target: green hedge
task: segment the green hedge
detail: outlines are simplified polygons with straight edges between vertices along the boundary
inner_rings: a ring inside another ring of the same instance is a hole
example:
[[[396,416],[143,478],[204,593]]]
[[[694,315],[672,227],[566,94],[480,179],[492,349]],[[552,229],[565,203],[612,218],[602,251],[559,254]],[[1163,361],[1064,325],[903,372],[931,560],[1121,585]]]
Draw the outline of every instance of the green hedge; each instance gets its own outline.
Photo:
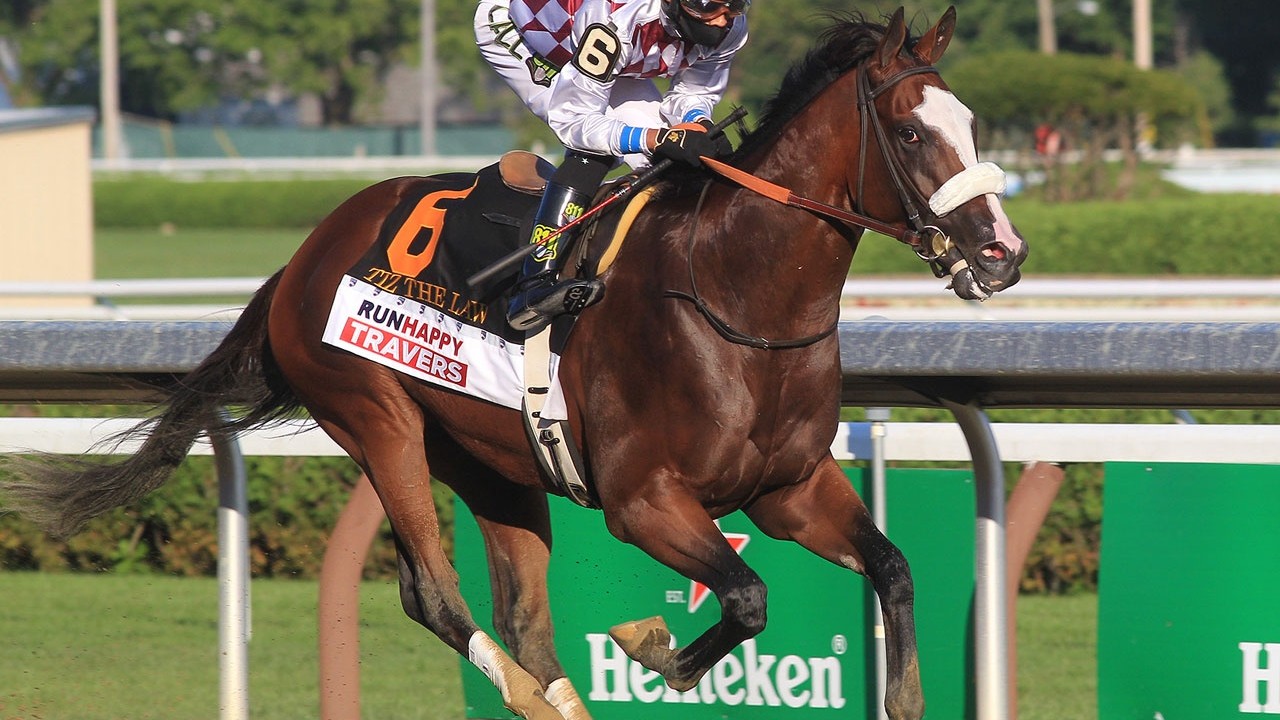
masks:
[[[344,179],[275,181],[232,180],[191,182],[152,176],[141,176],[96,181],[93,187],[95,225],[105,228],[155,228],[168,223],[183,228],[312,228],[342,201],[373,182],[355,178]]]
[[[81,532],[63,542],[49,537],[18,515],[0,514],[0,567],[10,570],[153,572],[185,576],[209,576],[216,575],[218,484],[212,457],[189,457],[166,485],[129,508],[119,508],[89,522]],[[317,578],[330,533],[360,471],[347,459],[290,457],[256,457],[247,459],[250,545],[250,569],[254,577]],[[395,550],[388,525],[385,521],[365,566],[365,578],[396,578]],[[452,556],[452,505],[450,491],[436,483],[435,493],[442,526],[449,529],[444,538],[445,550]]]

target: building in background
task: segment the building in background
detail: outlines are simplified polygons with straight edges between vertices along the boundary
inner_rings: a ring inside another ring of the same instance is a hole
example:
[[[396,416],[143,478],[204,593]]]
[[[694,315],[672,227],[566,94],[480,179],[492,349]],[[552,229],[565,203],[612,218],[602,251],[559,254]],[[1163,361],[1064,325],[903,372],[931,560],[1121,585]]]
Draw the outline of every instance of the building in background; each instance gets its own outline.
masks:
[[[90,154],[91,132],[96,115],[91,107],[60,107],[33,109],[0,109],[0,281],[87,281],[93,278],[93,223]],[[37,302],[46,306],[53,302],[85,304],[87,299],[57,301],[42,299],[2,300],[8,304]]]

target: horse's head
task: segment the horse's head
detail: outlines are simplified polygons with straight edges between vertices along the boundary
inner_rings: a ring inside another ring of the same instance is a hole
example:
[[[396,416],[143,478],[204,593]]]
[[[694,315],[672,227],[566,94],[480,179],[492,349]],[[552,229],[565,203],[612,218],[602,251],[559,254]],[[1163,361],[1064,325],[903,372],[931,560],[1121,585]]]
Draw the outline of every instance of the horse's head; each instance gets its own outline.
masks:
[[[910,46],[902,7],[894,13],[878,46],[858,71],[862,144],[857,173],[859,204],[867,197],[867,208],[874,216],[884,212],[903,215],[919,234],[916,252],[933,266],[938,276],[951,275],[952,290],[961,298],[981,300],[1016,283],[1028,248],[1004,212],[999,195],[1004,189],[1004,172],[993,163],[978,161],[974,115],[949,89],[933,67],[950,42],[955,25],[956,10],[951,6],[931,29]],[[863,189],[864,163],[875,163],[875,153],[867,158],[870,143],[879,144],[881,158],[891,181]]]

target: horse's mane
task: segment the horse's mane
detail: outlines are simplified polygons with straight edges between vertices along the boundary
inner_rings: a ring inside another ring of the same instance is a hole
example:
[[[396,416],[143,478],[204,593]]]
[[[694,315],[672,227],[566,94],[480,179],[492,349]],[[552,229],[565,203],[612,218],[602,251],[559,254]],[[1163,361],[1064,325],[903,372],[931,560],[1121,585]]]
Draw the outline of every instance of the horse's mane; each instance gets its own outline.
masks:
[[[787,70],[780,88],[763,106],[760,119],[755,128],[744,134],[733,158],[745,157],[773,141],[785,125],[836,80],[863,61],[874,51],[887,30],[884,24],[867,20],[859,11],[826,14],[834,22],[822,32],[817,45]],[[706,175],[702,170],[693,168],[672,169],[665,177],[667,189],[679,195],[690,189],[696,180],[699,188]],[[914,38],[908,38],[908,46],[914,42]]]
[[[867,20],[857,11],[829,16],[834,22],[819,35],[819,43],[789,68],[779,89],[763,106],[760,119],[755,129],[745,135],[735,155],[746,155],[772,140],[785,125],[832,83],[863,61],[874,51],[886,31],[885,25]]]

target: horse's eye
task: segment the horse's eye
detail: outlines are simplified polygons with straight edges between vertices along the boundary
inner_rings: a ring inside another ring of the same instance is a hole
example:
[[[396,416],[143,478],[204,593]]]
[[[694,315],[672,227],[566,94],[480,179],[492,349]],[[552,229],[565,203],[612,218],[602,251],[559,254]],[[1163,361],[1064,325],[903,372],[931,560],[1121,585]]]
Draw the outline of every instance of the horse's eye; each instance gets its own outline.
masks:
[[[920,141],[920,137],[912,127],[903,127],[897,130],[899,136],[904,143],[913,144]]]

